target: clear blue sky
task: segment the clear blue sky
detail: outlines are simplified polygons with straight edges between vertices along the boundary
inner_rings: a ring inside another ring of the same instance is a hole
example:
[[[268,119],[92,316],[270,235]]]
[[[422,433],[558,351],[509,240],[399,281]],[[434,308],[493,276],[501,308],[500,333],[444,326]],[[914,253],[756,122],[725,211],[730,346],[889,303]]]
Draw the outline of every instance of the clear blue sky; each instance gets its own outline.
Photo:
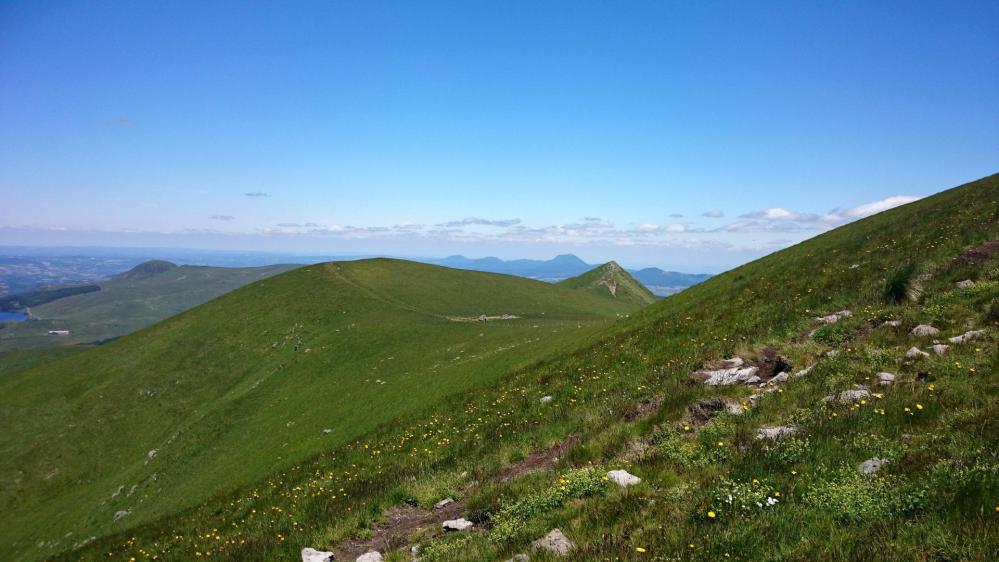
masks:
[[[607,259],[677,269],[720,270],[871,212],[999,171],[999,2],[493,2],[2,2],[0,11],[0,244],[101,244],[436,255],[543,257],[571,251],[592,262]]]

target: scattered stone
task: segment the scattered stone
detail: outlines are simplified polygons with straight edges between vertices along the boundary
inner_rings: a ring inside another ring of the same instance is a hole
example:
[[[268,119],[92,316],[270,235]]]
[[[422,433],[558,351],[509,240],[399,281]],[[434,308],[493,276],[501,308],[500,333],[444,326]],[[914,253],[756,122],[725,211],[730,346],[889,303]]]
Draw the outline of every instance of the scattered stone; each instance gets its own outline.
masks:
[[[884,459],[876,458],[872,458],[861,463],[857,469],[859,473],[865,476],[869,476],[879,471],[888,461]]]
[[[843,310],[825,316],[817,317],[816,320],[821,323],[826,324],[832,324],[836,323],[842,319],[848,317],[852,315],[851,311],[847,310]]]
[[[805,376],[809,374],[814,367],[814,365],[813,365],[806,368],[796,372],[792,375],[796,378],[804,377]]]
[[[937,354],[941,355],[945,353],[949,348],[949,346],[944,344],[934,344],[931,349]]]
[[[956,283],[957,288],[965,289],[972,288],[975,284],[972,280],[968,279],[960,281]]]
[[[546,550],[556,555],[563,556],[567,554],[574,548],[574,544],[563,534],[561,530],[556,528],[544,537],[540,539],[533,541],[532,545],[535,549]]]
[[[641,479],[631,474],[624,470],[612,470],[607,473],[607,477],[612,481],[622,487],[627,487],[641,483]]]
[[[906,357],[912,359],[920,358],[929,356],[929,353],[925,352],[921,350],[916,347],[911,347],[905,354]]]
[[[547,403],[551,402],[554,398],[550,395],[545,395],[540,399],[540,403],[544,404]]]
[[[475,523],[463,518],[452,520],[447,520],[442,523],[442,529],[446,532],[462,531],[470,528],[474,526]]]
[[[330,428],[326,428],[321,431],[325,434],[328,434],[332,432],[332,429]]]
[[[972,330],[960,335],[949,338],[948,341],[952,343],[959,344],[965,343],[973,340],[983,335],[984,331],[982,330]]]
[[[833,349],[834,350],[830,350],[825,353],[825,356],[831,358],[836,357],[840,352],[839,350]]]
[[[332,562],[334,554],[333,552],[321,551],[308,547],[301,550],[301,556],[302,562]]]
[[[775,426],[773,427],[763,427],[758,430],[756,437],[757,440],[774,440],[794,433],[798,430],[793,426]]]
[[[911,331],[911,335],[918,337],[928,337],[936,335],[940,332],[938,329],[930,325],[921,324],[917,326]]]
[[[120,510],[115,513],[112,520],[117,521],[123,518],[129,514],[130,513],[126,510]]]
[[[889,320],[884,322],[881,326],[882,327],[892,327],[896,328],[900,326],[901,322],[897,320]]]
[[[380,552],[374,551],[370,551],[358,557],[355,562],[383,562],[383,558]]]
[[[506,562],[529,562],[530,558],[527,554],[520,553],[516,555],[512,558],[507,560]]]
[[[860,265],[858,264],[851,264],[853,265],[849,266],[849,269],[856,269],[860,267]]]
[[[151,459],[155,458],[158,453],[158,449],[152,449],[154,450],[150,450],[147,454],[148,459]]]
[[[838,393],[831,394],[822,399],[827,403],[831,402],[850,403],[871,397],[868,390],[861,388],[857,389],[846,390]]]
[[[878,373],[879,384],[887,386],[893,384],[897,375],[891,373],[885,372]]]
[[[455,501],[453,498],[448,497],[448,498],[443,499],[438,502],[434,504],[434,509],[441,509]]]

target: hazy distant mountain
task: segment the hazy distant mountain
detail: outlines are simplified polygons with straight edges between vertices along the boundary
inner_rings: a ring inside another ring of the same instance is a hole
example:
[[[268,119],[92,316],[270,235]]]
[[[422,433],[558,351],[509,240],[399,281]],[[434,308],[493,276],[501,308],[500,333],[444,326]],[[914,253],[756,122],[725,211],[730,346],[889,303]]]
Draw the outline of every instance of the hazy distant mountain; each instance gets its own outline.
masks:
[[[581,275],[599,266],[595,264],[589,264],[573,254],[561,254],[550,260],[539,260],[521,259],[509,261],[494,257],[489,257],[474,259],[459,255],[454,255],[438,260],[426,260],[431,263],[455,268],[508,274],[556,282]],[[709,278],[710,274],[696,274],[667,271],[657,268],[627,269],[626,271],[657,295],[664,296],[693,285]]]

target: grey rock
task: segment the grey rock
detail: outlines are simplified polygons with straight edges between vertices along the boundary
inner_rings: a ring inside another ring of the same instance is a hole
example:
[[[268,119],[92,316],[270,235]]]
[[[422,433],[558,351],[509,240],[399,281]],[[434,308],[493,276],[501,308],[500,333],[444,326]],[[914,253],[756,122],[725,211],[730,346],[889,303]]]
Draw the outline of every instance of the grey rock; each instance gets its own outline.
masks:
[[[544,404],[547,403],[551,402],[554,398],[550,395],[545,395],[540,399],[540,403]]]
[[[746,384],[752,384],[760,380],[757,375],[759,368],[752,366],[750,367],[735,367],[711,370],[701,370],[696,373],[697,376],[705,379],[703,384],[711,386],[722,386],[733,385],[741,383]]]
[[[881,326],[882,327],[899,327],[901,324],[901,322],[897,320],[889,320],[884,322]]]
[[[938,355],[944,354],[949,348],[949,346],[944,344],[936,344],[931,347],[932,351]]]
[[[967,279],[957,282],[956,285],[957,287],[963,289],[971,288],[975,285],[974,281],[970,280],[971,279]]]
[[[158,449],[155,449],[148,451],[147,455],[148,459],[152,459],[155,458],[158,453]]]
[[[757,440],[775,440],[792,434],[796,432],[797,428],[793,426],[775,426],[771,427],[763,427],[758,430],[756,437]]]
[[[308,547],[301,550],[301,556],[302,562],[333,562],[333,552],[321,551]]]
[[[358,557],[355,562],[383,562],[383,558],[380,552],[374,551],[370,551]]]
[[[530,558],[527,554],[520,553],[516,555],[512,558],[507,560],[506,562],[529,562]]]
[[[905,356],[911,359],[915,359],[929,356],[929,354],[921,350],[916,347],[912,347],[906,352]]]
[[[842,319],[848,317],[852,315],[851,311],[847,310],[843,310],[825,316],[817,317],[816,320],[821,323],[826,324],[832,324],[836,323]]]
[[[574,548],[574,544],[563,534],[561,530],[556,528],[542,538],[532,542],[532,546],[536,549],[545,550],[557,555],[562,556],[566,555]]]
[[[878,373],[879,384],[884,385],[890,385],[894,383],[896,376],[896,374],[885,372]]]
[[[115,513],[112,520],[117,521],[123,518],[129,514],[130,513],[126,510],[120,510]]]
[[[792,375],[796,378],[804,377],[805,376],[809,374],[814,367],[814,365],[813,365],[806,368],[796,372]]]
[[[931,325],[922,324],[917,326],[911,331],[911,335],[918,337],[928,337],[936,335],[939,333],[939,330]]]
[[[443,499],[438,502],[434,504],[434,508],[437,509],[441,509],[455,501],[453,498],[448,497],[448,498]]]
[[[464,518],[460,518],[453,520],[447,520],[442,523],[442,529],[446,532],[462,531],[470,528],[474,526],[474,523]]]
[[[958,336],[948,338],[948,341],[955,344],[962,344],[971,341],[980,337],[984,334],[984,330],[972,330]]]
[[[865,476],[869,476],[879,471],[888,461],[880,458],[872,458],[861,463],[857,469],[859,473]]]
[[[785,382],[789,380],[790,376],[787,372],[781,372],[768,381],[768,384],[780,384]]]
[[[852,389],[843,391],[826,396],[823,400],[825,402],[832,402],[849,403],[868,398],[870,397],[870,392],[865,389]]]
[[[624,470],[612,470],[607,473],[607,477],[612,481],[622,487],[627,487],[641,483],[641,479],[631,474]]]

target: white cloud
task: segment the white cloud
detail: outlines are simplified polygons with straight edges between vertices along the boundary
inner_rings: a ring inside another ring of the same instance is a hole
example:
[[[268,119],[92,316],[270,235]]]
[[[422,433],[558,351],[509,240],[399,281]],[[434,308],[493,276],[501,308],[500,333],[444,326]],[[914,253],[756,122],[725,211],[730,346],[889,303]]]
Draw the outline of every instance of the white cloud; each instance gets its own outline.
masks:
[[[702,216],[709,218],[719,218],[724,217],[724,212],[715,208],[714,210],[710,210],[703,213],[702,212]]]
[[[857,219],[869,216],[906,204],[922,199],[918,196],[899,195],[864,204],[848,209],[841,214],[851,219]]]
[[[763,210],[755,211],[741,215],[740,218],[757,219],[779,221],[812,222],[819,220],[819,216],[815,214],[794,212],[780,207],[776,207]]]

